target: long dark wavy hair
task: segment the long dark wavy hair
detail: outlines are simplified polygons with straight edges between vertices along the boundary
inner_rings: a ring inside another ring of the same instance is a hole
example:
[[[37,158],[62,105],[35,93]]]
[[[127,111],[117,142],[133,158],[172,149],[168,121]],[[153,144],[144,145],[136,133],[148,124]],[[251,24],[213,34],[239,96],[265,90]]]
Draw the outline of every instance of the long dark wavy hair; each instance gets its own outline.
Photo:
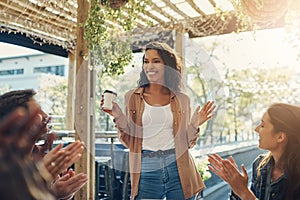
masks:
[[[182,86],[182,64],[181,60],[176,54],[172,48],[167,44],[165,43],[155,42],[151,42],[145,46],[144,51],[146,54],[146,51],[151,49],[157,50],[157,51],[159,55],[162,59],[164,63],[165,68],[164,78],[165,82],[164,86],[174,92],[178,92],[181,90]],[[138,81],[138,87],[145,87],[149,85],[149,81],[145,73],[144,68],[143,66],[140,74],[140,78]],[[143,57],[143,64],[144,66],[144,61],[145,55]]]
[[[274,128],[275,133],[279,132],[283,132],[286,134],[288,141],[286,145],[285,149],[279,161],[279,165],[284,168],[288,178],[288,183],[287,190],[285,196],[285,200],[296,200],[300,199],[300,137],[300,107],[293,105],[281,103],[277,103],[270,106],[267,111],[269,115],[272,124]],[[268,153],[258,166],[258,172],[262,165],[269,161],[272,157],[271,153]]]

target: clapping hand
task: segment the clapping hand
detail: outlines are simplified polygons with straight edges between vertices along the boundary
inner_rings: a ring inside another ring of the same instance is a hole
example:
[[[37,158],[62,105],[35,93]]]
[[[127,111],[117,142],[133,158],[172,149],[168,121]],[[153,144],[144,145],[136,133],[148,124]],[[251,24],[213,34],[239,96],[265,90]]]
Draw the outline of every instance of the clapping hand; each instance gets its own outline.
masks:
[[[81,157],[81,152],[83,151],[84,147],[83,148],[83,143],[79,141],[76,141],[66,146],[68,147],[62,148],[64,144],[59,144],[54,148],[47,154],[45,156],[42,160],[44,164],[48,171],[52,176],[54,178],[64,170],[70,166],[75,162]]]
[[[57,198],[62,199],[72,199],[73,195],[86,183],[88,179],[86,174],[81,173],[77,174],[72,170],[74,169],[71,169],[63,171],[61,175],[58,175],[51,188],[51,189]]]
[[[251,195],[249,196],[253,197],[253,194],[249,191],[248,186],[248,177],[247,172],[244,165],[241,166],[242,170],[241,174],[232,156],[230,156],[229,160],[227,159],[222,159],[219,155],[215,154],[212,154],[208,156],[208,162],[209,160],[210,164],[208,167],[210,170],[229,184],[234,193],[240,197],[242,197],[246,195]]]

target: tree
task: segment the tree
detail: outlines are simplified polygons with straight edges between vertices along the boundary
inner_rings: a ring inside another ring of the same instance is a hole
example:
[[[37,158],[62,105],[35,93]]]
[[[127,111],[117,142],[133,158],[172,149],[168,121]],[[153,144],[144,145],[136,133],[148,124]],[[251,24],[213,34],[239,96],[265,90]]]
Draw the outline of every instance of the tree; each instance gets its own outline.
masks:
[[[58,129],[64,129],[65,120],[64,116],[66,116],[67,98],[66,98],[68,94],[67,91],[67,79],[64,77],[48,74],[44,74],[46,75],[42,75],[39,79],[40,85],[38,90],[37,91],[37,98],[44,110],[50,115],[57,116],[57,117],[62,116],[64,117],[60,118],[59,119],[59,123],[63,126],[55,127],[53,128]]]
[[[219,59],[213,54],[216,43],[207,49],[210,53],[206,59],[202,59],[202,62],[195,62],[195,64],[187,67],[187,81],[186,85],[192,101],[202,105],[209,100],[214,100],[218,106],[215,113],[215,117],[207,123],[207,126],[203,128],[200,137],[204,144],[210,142],[211,144],[221,142],[225,139],[230,140],[234,137],[234,141],[247,139],[254,138],[254,125],[256,120],[262,115],[261,111],[268,107],[271,103],[278,102],[299,103],[295,97],[299,97],[300,93],[299,81],[295,70],[287,67],[275,66],[248,68],[240,70],[233,67],[225,66],[225,73],[216,78],[209,73],[204,74],[208,67],[212,69],[216,66],[209,63],[212,58]],[[198,145],[202,141],[198,141]]]

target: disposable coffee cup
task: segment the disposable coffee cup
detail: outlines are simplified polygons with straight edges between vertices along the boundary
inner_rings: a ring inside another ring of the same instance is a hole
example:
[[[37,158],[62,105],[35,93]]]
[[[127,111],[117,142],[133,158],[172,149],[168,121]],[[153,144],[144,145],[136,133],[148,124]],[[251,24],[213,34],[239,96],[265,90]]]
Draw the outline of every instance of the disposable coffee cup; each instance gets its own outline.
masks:
[[[104,96],[104,100],[103,104],[102,109],[107,110],[112,110],[113,105],[112,102],[116,99],[117,95],[118,94],[110,90],[105,90],[103,94]]]

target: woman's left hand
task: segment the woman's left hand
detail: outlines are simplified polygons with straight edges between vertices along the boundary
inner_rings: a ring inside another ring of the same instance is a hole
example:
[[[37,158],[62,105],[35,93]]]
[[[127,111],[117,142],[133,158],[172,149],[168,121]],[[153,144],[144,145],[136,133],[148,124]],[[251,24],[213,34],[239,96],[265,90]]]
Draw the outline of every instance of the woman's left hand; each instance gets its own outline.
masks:
[[[213,112],[216,107],[213,101],[208,101],[202,108],[199,106],[198,106],[193,114],[191,121],[192,125],[196,127],[200,126],[205,122],[210,119],[214,116]]]
[[[208,160],[210,164],[208,167],[209,169],[210,170],[229,184],[233,192],[241,198],[244,199],[250,198],[254,199],[255,197],[253,193],[249,190],[248,185],[248,177],[246,169],[244,165],[241,166],[242,172],[241,174],[240,172],[237,165],[233,159],[231,155],[228,161],[228,159],[222,159],[219,155],[215,154],[212,154],[208,156]]]

